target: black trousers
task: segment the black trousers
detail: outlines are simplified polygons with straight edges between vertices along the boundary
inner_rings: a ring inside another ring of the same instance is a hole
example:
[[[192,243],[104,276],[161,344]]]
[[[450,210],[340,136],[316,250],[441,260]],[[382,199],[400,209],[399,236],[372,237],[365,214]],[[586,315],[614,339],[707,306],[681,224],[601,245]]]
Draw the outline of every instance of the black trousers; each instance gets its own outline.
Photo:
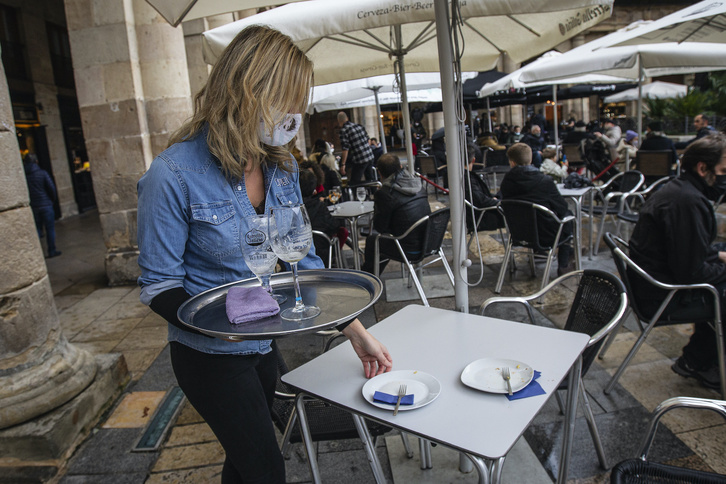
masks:
[[[375,170],[372,163],[368,162],[369,163],[346,163],[346,172],[348,175],[348,186],[362,183],[365,181],[375,181],[376,179]]]
[[[688,343],[683,349],[683,356],[688,364],[695,369],[707,369],[718,364],[718,354],[716,344],[716,334],[711,325],[706,322],[694,323],[694,331]],[[699,316],[703,313],[712,314],[712,303],[707,303],[710,299],[703,300],[699,298],[699,300],[692,304],[691,308],[695,315]],[[726,283],[722,283],[713,285],[720,294],[720,307],[722,322],[726,314]],[[726,333],[723,338],[726,345]]]
[[[285,467],[283,458],[278,446],[270,413],[277,377],[277,350],[273,342],[273,351],[265,355],[238,356],[202,353],[176,342],[170,342],[172,364],[178,383],[193,406],[210,426],[226,453],[222,474],[222,483],[285,483]]]

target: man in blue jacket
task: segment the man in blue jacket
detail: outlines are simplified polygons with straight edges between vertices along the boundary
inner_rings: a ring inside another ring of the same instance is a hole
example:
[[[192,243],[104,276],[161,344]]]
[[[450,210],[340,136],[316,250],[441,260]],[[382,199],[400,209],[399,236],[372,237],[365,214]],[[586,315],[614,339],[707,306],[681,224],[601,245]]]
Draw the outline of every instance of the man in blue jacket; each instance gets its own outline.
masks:
[[[62,254],[56,249],[55,240],[55,226],[54,228],[55,215],[53,205],[56,198],[56,188],[49,174],[38,165],[38,160],[36,154],[27,154],[24,160],[24,168],[29,191],[30,202],[39,236],[42,237],[44,229],[47,239],[48,259]]]

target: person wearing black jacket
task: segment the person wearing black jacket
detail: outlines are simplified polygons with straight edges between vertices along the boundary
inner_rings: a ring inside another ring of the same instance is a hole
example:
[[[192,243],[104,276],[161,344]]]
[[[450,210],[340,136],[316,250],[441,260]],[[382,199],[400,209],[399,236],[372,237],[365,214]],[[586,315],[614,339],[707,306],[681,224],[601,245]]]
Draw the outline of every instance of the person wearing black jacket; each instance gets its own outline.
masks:
[[[44,229],[46,237],[48,254],[48,258],[59,256],[62,253],[56,249],[55,238],[55,221],[54,202],[56,198],[56,188],[49,174],[38,165],[38,160],[36,154],[27,154],[23,161],[26,178],[29,191],[31,209],[32,209],[38,234],[42,238]]]
[[[542,163],[542,151],[546,145],[544,137],[542,135],[542,131],[539,125],[534,124],[531,128],[530,132],[523,136],[520,142],[529,146],[532,152],[531,159],[531,164],[538,169]]]
[[[478,156],[479,148],[474,142],[469,142],[467,148],[467,154],[468,162],[466,166],[469,172],[469,183],[465,182],[464,186],[465,190],[465,200],[469,201],[474,207],[479,208],[491,207],[497,205],[498,201],[495,197],[493,197],[486,181],[477,174],[473,172],[473,168]],[[467,218],[466,220],[467,232],[496,230],[504,226],[503,216],[497,211],[490,211],[485,213],[482,217],[477,227],[476,220],[481,213],[472,212],[471,207],[466,207]]]
[[[388,153],[380,157],[376,166],[382,179],[382,187],[374,194],[374,204],[373,227],[376,232],[383,234],[401,235],[420,219],[431,213],[426,190],[421,181],[402,168],[398,156]],[[421,225],[400,242],[403,249],[407,255],[414,256],[418,254],[425,227]],[[391,254],[398,255],[398,250],[393,240],[381,239],[379,243],[380,259],[379,273],[382,273],[387,263],[387,259]],[[374,273],[375,233],[366,238],[365,259],[362,269],[370,273]]]
[[[720,302],[722,314],[726,314],[726,244],[713,244],[717,234],[717,225],[712,203],[726,190],[726,135],[715,134],[696,141],[689,146],[683,156],[682,175],[664,186],[650,197],[640,210],[640,216],[630,240],[630,257],[647,273],[661,282],[675,284],[707,283],[715,286],[721,296]],[[696,378],[703,386],[717,389],[720,385],[715,339],[716,335],[707,323],[698,323],[689,342],[683,349],[683,353],[672,366],[673,371],[683,376]],[[665,311],[696,319],[709,305],[697,294],[689,291],[677,294]],[[654,313],[665,296],[660,290],[637,278],[633,278],[633,288],[639,304],[646,313]]]
[[[531,164],[532,158],[532,152],[530,147],[523,143],[517,143],[511,146],[507,152],[512,169],[504,176],[500,188],[502,200],[520,200],[532,202],[543,206],[551,210],[560,218],[570,215],[567,203],[558,190],[552,178],[541,172]],[[569,243],[564,243],[558,250],[558,276],[574,269],[571,260],[574,251]],[[553,221],[541,218],[538,221],[538,229],[542,243],[547,244],[553,243],[558,227]],[[561,239],[570,237],[574,231],[571,221],[562,228]]]
[[[664,135],[661,122],[657,121],[653,121],[647,125],[645,139],[641,144],[638,151],[671,151],[673,154],[673,161],[677,160],[678,156],[675,143]]]
[[[322,232],[331,237],[339,235],[339,239],[343,244],[347,239],[348,233],[343,219],[333,217],[328,210],[327,206],[321,199],[316,189],[317,179],[314,173],[308,170],[300,170],[299,184],[304,204],[311,222],[312,229],[318,231]],[[330,245],[319,237],[313,237],[315,252],[324,262],[328,260]]]

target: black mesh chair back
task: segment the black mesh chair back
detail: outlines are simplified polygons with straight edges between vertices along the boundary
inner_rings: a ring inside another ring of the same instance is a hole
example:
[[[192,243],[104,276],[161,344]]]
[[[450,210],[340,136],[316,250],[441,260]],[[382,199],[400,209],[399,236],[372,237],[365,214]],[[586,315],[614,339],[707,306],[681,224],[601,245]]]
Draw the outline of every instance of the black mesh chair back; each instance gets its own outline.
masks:
[[[450,208],[443,208],[429,215],[423,242],[420,261],[427,257],[437,254],[442,246],[444,238],[450,218]]]
[[[622,306],[622,297],[626,292],[626,288],[618,277],[610,273],[597,270],[585,270],[580,280],[564,329],[594,336],[611,322]],[[582,375],[585,375],[605,340],[603,337],[598,340],[591,342],[583,353]]]
[[[548,215],[549,210],[541,206],[531,202],[516,200],[504,200],[499,203],[506,222],[509,235],[512,239],[514,245],[524,247],[530,248],[536,251],[546,251],[553,248],[549,245],[542,243],[540,236],[540,227],[544,224],[550,223],[556,225],[555,220],[551,219]],[[570,237],[561,237],[558,242],[558,246],[568,241]]]
[[[571,144],[563,144],[562,147],[563,153],[567,158],[568,163],[577,163],[584,164],[584,160],[581,152],[579,143],[573,143]]]
[[[498,166],[509,166],[509,161],[506,154],[506,150],[499,150],[487,149],[485,152],[485,167]]]
[[[670,175],[672,166],[675,162],[674,155],[672,150],[646,151],[638,151],[635,163],[639,171],[647,177],[662,177]]]
[[[418,156],[416,159],[418,166],[419,172],[425,176],[432,176],[437,177],[438,173],[435,158],[434,156]]]

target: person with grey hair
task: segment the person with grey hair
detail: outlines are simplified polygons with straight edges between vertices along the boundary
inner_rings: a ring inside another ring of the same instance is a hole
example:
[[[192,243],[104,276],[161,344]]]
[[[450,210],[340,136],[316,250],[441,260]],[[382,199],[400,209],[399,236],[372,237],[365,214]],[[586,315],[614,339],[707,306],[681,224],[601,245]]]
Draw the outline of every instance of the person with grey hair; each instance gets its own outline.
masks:
[[[726,312],[726,243],[713,244],[718,233],[713,204],[726,190],[726,135],[714,134],[696,141],[689,146],[683,156],[681,175],[650,196],[640,210],[640,215],[630,240],[630,256],[636,264],[657,280],[667,284],[690,284],[705,283],[713,285],[721,295],[720,302],[722,315]],[[720,385],[715,335],[708,323],[697,323],[688,344],[683,349],[683,353],[672,366],[673,371],[682,376],[694,378],[707,388],[718,389]],[[679,319],[705,319],[710,305],[703,294],[696,291],[678,292],[669,304],[664,315]],[[654,314],[664,298],[663,292],[640,278],[633,278],[633,289],[638,303],[646,314]]]

